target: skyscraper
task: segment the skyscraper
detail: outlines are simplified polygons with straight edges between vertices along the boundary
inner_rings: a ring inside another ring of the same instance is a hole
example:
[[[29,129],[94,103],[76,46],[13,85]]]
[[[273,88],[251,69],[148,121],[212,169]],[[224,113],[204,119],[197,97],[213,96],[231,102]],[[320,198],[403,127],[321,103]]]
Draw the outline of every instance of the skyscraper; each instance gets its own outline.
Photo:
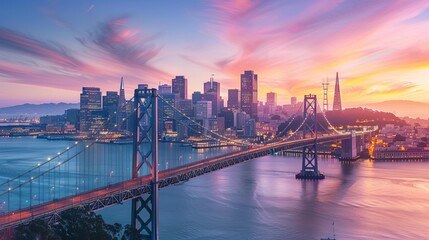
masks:
[[[216,93],[217,96],[220,96],[220,83],[215,81],[214,80],[214,76],[212,75],[210,79],[210,81],[204,83],[204,93],[208,93],[211,92]]]
[[[267,92],[266,108],[266,112],[270,114],[274,112],[277,105],[277,94],[273,92],[269,92],[268,94]]]
[[[239,108],[240,98],[240,91],[237,89],[229,89],[228,92],[228,96],[227,107],[230,108],[238,109]]]
[[[171,85],[165,84],[161,84],[163,85],[159,85],[158,89],[158,91],[159,89],[158,94],[172,94],[172,89]]]
[[[105,96],[103,96],[103,110],[107,115],[110,120],[108,122],[108,128],[113,131],[115,124],[117,124],[117,118],[116,111],[118,111],[119,97],[117,92],[115,91],[107,91]]]
[[[176,94],[178,99],[187,99],[187,83],[188,83],[187,79],[183,76],[176,76],[176,77],[172,79],[172,90],[173,94]]]
[[[340,111],[342,110],[341,97],[340,93],[340,89],[338,73],[337,71],[336,75],[336,79],[335,88],[333,104],[333,110],[336,111]]]
[[[258,78],[256,73],[255,75],[253,71],[245,71],[244,74],[241,74],[241,110],[245,112],[250,115],[251,118],[257,119],[257,112],[258,102],[257,93],[258,95],[257,86],[257,80]]]
[[[267,92],[267,98],[266,105],[275,106],[277,106],[277,93],[273,92],[269,92],[268,94]]]
[[[210,79],[210,81],[204,83],[204,92],[205,98],[203,95],[204,100],[212,101],[212,115],[215,116],[220,112],[220,99],[220,83],[214,81],[214,76],[212,75]]]
[[[119,95],[118,107],[122,107],[124,104],[125,106],[126,100],[124,86],[123,76],[122,78],[121,76],[120,90]]]
[[[102,110],[101,99],[101,93],[100,88],[92,87],[83,87],[82,92],[80,95],[80,131],[84,132],[89,131],[91,127],[94,123],[96,115],[97,112]]]

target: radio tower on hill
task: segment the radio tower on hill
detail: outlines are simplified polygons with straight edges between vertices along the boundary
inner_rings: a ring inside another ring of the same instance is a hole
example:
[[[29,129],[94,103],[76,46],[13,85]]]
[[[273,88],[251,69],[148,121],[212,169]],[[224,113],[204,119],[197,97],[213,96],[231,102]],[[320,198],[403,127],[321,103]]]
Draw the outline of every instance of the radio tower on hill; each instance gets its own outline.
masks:
[[[324,112],[328,111],[328,91],[329,83],[327,78],[326,81],[327,82],[322,82],[323,92],[323,110]]]
[[[335,91],[334,95],[333,106],[333,111],[340,111],[342,110],[341,97],[340,93],[340,89],[338,73],[337,71],[336,76]]]

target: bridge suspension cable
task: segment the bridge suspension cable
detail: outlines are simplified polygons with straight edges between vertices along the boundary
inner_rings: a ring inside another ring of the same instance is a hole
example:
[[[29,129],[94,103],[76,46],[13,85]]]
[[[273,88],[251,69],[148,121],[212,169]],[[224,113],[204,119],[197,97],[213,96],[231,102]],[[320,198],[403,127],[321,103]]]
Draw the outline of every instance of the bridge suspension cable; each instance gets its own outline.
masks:
[[[46,161],[42,163],[38,163],[37,165],[21,174],[0,184],[0,188],[1,187],[14,181],[24,176],[29,173],[30,173],[47,164],[60,157],[69,151],[70,151],[78,145],[85,142],[84,140],[74,141],[76,142],[72,145],[67,147],[64,151],[56,153],[53,157],[48,157]],[[121,108],[119,108],[116,114],[119,115],[119,111],[121,110],[125,110],[128,104],[132,103],[134,97],[129,100],[125,102]],[[111,118],[108,118],[107,126],[112,121],[116,119],[114,117],[110,117]],[[100,125],[97,134],[101,134],[99,133],[104,130]],[[123,119],[121,123],[126,122]],[[116,129],[119,126],[115,126]],[[96,137],[97,141],[99,140]],[[108,139],[106,138],[101,138],[104,139]],[[110,132],[109,130],[108,133]]]
[[[197,128],[195,128],[191,125],[187,123],[182,121],[184,119],[175,119],[180,124],[183,126],[185,126],[190,129],[212,140],[216,141],[220,143],[227,143],[227,141],[218,139],[218,138],[213,137],[210,135],[206,134]],[[174,119],[174,117],[175,116],[171,116],[170,113],[163,109],[162,108],[162,112],[168,116]],[[245,146],[243,145],[234,145],[237,146]]]
[[[346,134],[336,129],[331,123],[326,116],[325,113],[320,106],[318,102],[317,105],[325,120],[328,124],[330,128],[334,131],[339,134],[343,135]]]
[[[293,122],[294,120],[298,115],[302,108],[303,104],[301,104],[298,110],[292,115],[292,119],[290,118],[288,119],[291,119],[286,127],[284,128],[283,129],[280,133],[276,134],[276,137],[278,137],[282,135],[290,126]]]
[[[281,140],[285,141],[288,140],[292,137],[296,135],[301,129],[304,125],[308,118],[308,114],[305,119],[302,122],[298,128],[293,132],[292,133],[292,134],[287,137]]]
[[[200,127],[213,135],[223,139],[227,141],[235,143],[239,145],[250,146],[251,144],[240,141],[237,141],[233,139],[226,137],[203,126],[199,123],[188,116],[165,99],[161,96],[159,94],[158,98],[164,102],[164,103],[168,105],[174,110],[180,114],[180,115],[199,127]]]
[[[73,148],[77,148],[77,146],[86,142],[83,140],[74,142],[74,145],[67,147],[65,151],[59,152],[55,156],[51,158],[49,157],[45,162],[37,164],[36,166],[13,178],[6,181],[0,184],[0,187],[8,185],[7,191],[0,193],[0,197],[10,193],[14,190],[19,189],[23,186],[30,183],[30,184],[39,178],[51,172],[67,163],[75,158],[84,152],[93,145],[101,140],[110,139],[109,137],[98,137],[86,144],[82,149],[66,159],[60,162],[49,168],[43,172],[40,172],[28,178],[14,187],[9,187],[14,181],[19,180],[29,174],[37,170],[42,168],[43,166],[52,162],[57,158],[69,151]],[[135,108],[129,115],[124,118],[122,118],[120,124],[124,123],[135,113]],[[124,104],[122,108],[127,108],[128,104],[132,103],[133,97]],[[104,130],[101,125],[96,134],[100,134]],[[120,127],[120,125],[116,123],[114,131],[118,130]],[[112,117],[108,119],[108,124],[116,118]],[[108,135],[113,130],[109,130],[103,135]],[[121,109],[119,109],[117,113],[118,114]]]

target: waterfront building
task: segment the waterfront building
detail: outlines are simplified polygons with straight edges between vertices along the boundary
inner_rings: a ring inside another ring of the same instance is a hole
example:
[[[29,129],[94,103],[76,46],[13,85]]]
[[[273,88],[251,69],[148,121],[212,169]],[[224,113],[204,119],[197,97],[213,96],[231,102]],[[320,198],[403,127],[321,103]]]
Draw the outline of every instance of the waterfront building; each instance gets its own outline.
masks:
[[[103,96],[103,110],[107,115],[108,121],[107,126],[109,130],[114,130],[115,126],[118,122],[118,117],[117,112],[119,108],[119,103],[122,101],[120,97],[116,91],[107,91],[105,96]],[[124,111],[122,112],[125,112],[125,108]]]
[[[65,111],[65,116],[66,122],[67,122],[72,125],[77,129],[79,129],[79,109],[68,109],[66,110]]]
[[[248,119],[245,124],[244,131],[244,135],[247,137],[253,137],[257,136],[256,131],[256,123],[255,119]]]
[[[82,92],[80,95],[80,131],[84,132],[88,132],[94,123],[99,120],[97,116],[100,114],[97,112],[102,110],[101,95],[100,88],[92,87],[83,87]]]

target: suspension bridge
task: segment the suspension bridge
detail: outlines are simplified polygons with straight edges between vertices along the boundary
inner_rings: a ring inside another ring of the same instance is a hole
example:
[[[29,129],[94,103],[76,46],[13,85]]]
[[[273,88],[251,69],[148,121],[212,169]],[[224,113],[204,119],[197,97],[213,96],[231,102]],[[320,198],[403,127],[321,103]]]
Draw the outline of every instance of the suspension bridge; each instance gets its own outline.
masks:
[[[344,158],[353,158],[356,151],[356,145],[360,143],[355,138],[367,132],[339,132],[329,121],[324,112],[320,111],[329,127],[318,134],[317,113],[320,108],[315,95],[306,95],[303,104],[303,121],[293,131],[289,128],[298,113],[293,115],[284,129],[278,133],[276,138],[264,144],[255,145],[241,140],[231,138],[209,129],[185,114],[157,93],[157,89],[136,89],[134,97],[121,108],[131,108],[132,112],[126,116],[121,116],[120,120],[115,126],[114,133],[126,121],[132,122],[133,128],[132,136],[133,144],[110,147],[105,143],[112,135],[102,129],[91,133],[91,140],[77,141],[67,148],[19,175],[0,183],[0,199],[2,212],[0,216],[0,229],[8,229],[35,219],[44,219],[49,223],[57,222],[59,212],[72,208],[82,206],[94,211],[131,200],[131,226],[137,230],[143,239],[158,239],[158,189],[185,182],[192,178],[252,159],[289,150],[302,148],[302,163],[301,170],[295,177],[299,179],[321,179],[325,177],[318,169],[317,149],[320,144],[342,141]],[[208,139],[232,146],[226,154],[220,154],[209,157],[180,162],[176,165],[170,166],[159,157],[158,101],[168,105],[174,112],[163,112],[192,131]],[[118,121],[118,118],[111,118],[107,121]],[[116,166],[110,169],[105,165]]]

